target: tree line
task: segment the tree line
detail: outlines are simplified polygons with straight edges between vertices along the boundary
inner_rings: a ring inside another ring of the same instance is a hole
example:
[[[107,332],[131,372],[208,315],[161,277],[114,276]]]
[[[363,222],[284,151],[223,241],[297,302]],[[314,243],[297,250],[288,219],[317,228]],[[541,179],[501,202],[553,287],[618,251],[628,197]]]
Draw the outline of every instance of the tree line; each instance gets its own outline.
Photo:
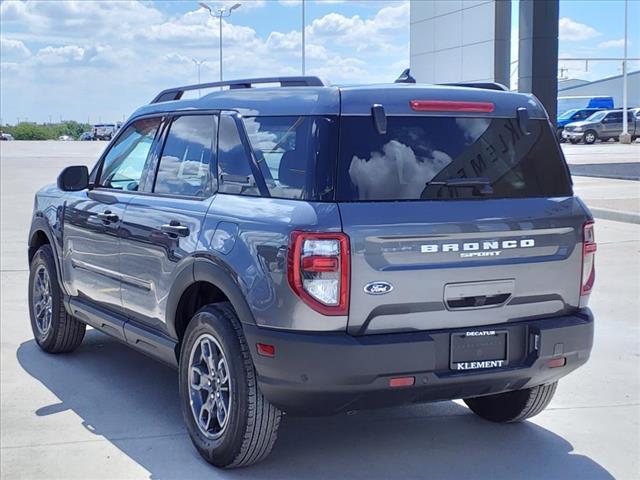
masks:
[[[91,131],[92,125],[73,121],[65,121],[60,123],[50,123],[40,124],[29,122],[21,122],[15,125],[8,125],[0,126],[2,132],[11,134],[15,140],[48,140],[57,139],[63,135],[68,135],[77,140],[83,132]]]

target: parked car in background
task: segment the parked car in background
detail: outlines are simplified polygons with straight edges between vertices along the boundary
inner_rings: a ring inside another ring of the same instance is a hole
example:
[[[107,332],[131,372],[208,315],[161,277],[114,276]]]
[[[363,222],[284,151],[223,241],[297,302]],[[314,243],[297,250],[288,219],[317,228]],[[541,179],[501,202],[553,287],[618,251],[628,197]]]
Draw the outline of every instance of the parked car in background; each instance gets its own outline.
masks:
[[[62,135],[58,137],[58,141],[72,141],[74,140],[72,136],[68,135]]]
[[[0,132],[0,141],[13,141],[14,139],[14,138],[11,134],[3,132]]]
[[[559,141],[564,141],[562,134],[564,128],[567,124],[584,120],[591,116],[592,114],[602,110],[603,109],[597,108],[583,108],[581,109],[575,109],[569,110],[565,112],[557,117],[557,133]]]
[[[79,138],[78,140],[81,141],[89,141],[93,140],[93,136],[91,132],[83,132]]]
[[[97,124],[93,126],[93,127],[91,132],[94,140],[111,140],[117,131],[119,127],[115,124]]]
[[[585,144],[594,144],[599,138],[603,143],[613,138],[616,141],[623,130],[623,114],[622,110],[608,110],[595,113],[585,120],[568,124],[564,127],[563,138],[574,144],[584,141]],[[631,134],[633,142],[638,137],[637,122],[633,111],[627,111],[628,125],[628,132]]]
[[[605,109],[609,110],[614,109],[614,102],[613,97],[609,96],[567,96],[565,97],[558,97],[557,104],[557,110],[560,114],[573,109],[592,108]]]

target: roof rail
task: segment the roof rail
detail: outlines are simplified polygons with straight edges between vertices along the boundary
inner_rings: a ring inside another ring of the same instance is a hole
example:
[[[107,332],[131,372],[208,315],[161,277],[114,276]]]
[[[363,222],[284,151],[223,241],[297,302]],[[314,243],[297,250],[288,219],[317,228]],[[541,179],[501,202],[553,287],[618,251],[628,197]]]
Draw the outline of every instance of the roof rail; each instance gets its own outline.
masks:
[[[505,85],[495,82],[461,82],[459,83],[450,83],[438,84],[445,86],[452,86],[465,87],[485,89],[503,91],[510,91]]]
[[[279,83],[281,87],[308,86],[326,86],[317,76],[290,76],[288,77],[277,77],[255,78],[235,80],[224,81],[191,85],[171,88],[161,91],[151,102],[152,104],[169,101],[178,100],[183,96],[184,92],[189,91],[210,88],[227,86],[231,89],[251,88],[253,84]]]

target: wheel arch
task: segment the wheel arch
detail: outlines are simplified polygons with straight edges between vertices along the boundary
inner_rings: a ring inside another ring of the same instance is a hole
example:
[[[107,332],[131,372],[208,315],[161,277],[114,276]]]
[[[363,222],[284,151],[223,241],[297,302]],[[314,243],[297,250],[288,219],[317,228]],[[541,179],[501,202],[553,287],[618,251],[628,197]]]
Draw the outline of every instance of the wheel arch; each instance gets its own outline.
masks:
[[[241,322],[255,324],[254,318],[242,290],[231,269],[221,262],[217,262],[207,258],[195,258],[193,264],[193,268],[190,276],[185,270],[178,277],[167,303],[167,327],[169,335],[178,340],[176,348],[176,354],[179,359],[180,346],[182,338],[189,322],[195,312],[207,304],[228,301],[236,312]]]
[[[55,240],[55,237],[48,222],[44,218],[36,217],[32,223],[28,238],[28,263],[30,264],[35,254],[42,246],[47,244],[50,245],[53,252],[54,261],[56,268],[56,274],[60,287],[65,294],[67,294],[63,280],[60,255],[58,245]]]

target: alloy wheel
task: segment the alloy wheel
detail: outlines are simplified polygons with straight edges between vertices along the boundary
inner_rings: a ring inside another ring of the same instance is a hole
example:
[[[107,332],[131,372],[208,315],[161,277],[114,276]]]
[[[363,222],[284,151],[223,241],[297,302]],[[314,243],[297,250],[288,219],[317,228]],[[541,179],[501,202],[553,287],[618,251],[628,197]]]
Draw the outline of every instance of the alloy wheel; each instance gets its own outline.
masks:
[[[189,377],[190,406],[195,421],[202,434],[211,439],[219,438],[227,426],[230,413],[232,391],[227,362],[225,354],[219,342],[211,334],[201,334],[193,345],[190,356],[188,373]]]
[[[36,325],[39,332],[42,336],[46,336],[50,329],[52,321],[53,303],[51,288],[51,283],[49,274],[45,265],[39,265],[34,275],[33,292],[33,306]]]

